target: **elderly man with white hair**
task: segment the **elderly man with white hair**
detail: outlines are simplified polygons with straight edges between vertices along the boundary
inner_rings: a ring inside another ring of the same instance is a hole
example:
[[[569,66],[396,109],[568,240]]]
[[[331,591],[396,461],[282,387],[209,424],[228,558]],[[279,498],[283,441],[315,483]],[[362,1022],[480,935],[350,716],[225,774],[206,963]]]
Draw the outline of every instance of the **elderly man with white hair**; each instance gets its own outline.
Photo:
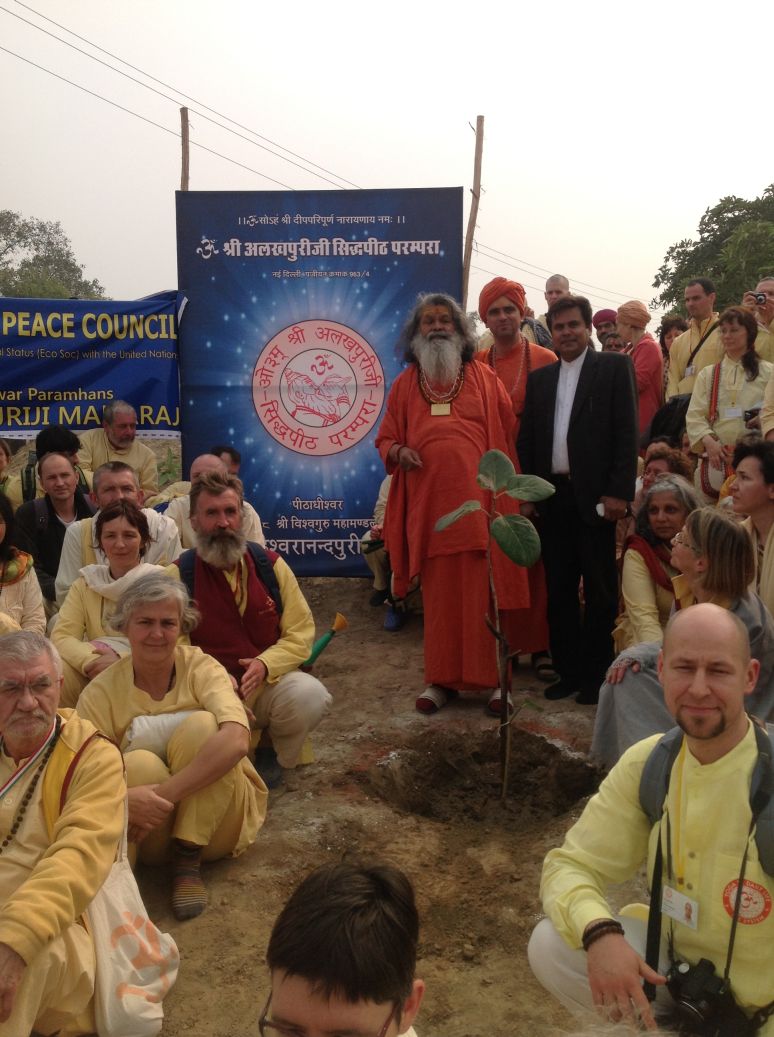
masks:
[[[23,630],[0,638],[0,966],[0,1034],[17,1037],[33,1034],[85,1034],[94,1032],[93,1001],[96,962],[93,941],[80,919],[111,870],[123,826],[126,789],[120,752],[89,723],[68,710],[58,710],[62,679],[61,662],[56,648],[41,635]]]

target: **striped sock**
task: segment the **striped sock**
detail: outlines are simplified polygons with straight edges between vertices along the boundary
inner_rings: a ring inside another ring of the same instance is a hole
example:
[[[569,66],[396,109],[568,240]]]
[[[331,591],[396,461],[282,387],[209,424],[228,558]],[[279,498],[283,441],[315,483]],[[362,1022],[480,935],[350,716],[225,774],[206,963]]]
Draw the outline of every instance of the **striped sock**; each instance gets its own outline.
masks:
[[[207,892],[200,875],[201,847],[186,845],[176,841],[175,846],[172,903],[173,913],[178,920],[187,920],[198,916],[205,910],[208,900]]]

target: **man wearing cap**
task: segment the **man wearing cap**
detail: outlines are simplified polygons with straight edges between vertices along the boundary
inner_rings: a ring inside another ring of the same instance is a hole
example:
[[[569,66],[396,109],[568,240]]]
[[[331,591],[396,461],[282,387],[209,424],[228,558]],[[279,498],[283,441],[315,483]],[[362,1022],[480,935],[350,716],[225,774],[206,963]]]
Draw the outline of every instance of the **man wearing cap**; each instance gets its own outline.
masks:
[[[615,310],[609,309],[603,309],[593,314],[592,323],[595,329],[600,346],[604,349],[606,337],[612,333],[616,332],[616,322],[617,314]]]
[[[516,421],[515,434],[517,438],[526,393],[527,377],[531,371],[557,362],[556,353],[526,340],[520,329],[526,306],[525,290],[520,283],[498,276],[483,287],[479,299],[479,314],[493,337],[493,345],[476,353],[476,360],[492,368],[510,396]],[[511,648],[532,656],[532,664],[539,679],[551,681],[555,676],[548,648],[547,602],[545,576],[541,560],[528,570],[530,596],[530,608],[512,610],[504,615],[505,633]]]
[[[639,431],[640,437],[647,430],[662,401],[663,361],[660,346],[645,329],[652,318],[645,305],[638,301],[629,301],[618,308],[616,322],[616,331],[627,345],[625,351],[631,358],[634,366],[638,397]]]

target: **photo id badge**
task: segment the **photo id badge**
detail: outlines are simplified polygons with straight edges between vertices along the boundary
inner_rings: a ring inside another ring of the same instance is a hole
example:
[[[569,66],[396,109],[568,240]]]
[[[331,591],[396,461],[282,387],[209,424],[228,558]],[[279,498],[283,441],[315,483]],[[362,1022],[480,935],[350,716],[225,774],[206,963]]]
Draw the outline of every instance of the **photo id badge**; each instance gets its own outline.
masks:
[[[743,417],[743,407],[730,406],[723,409],[723,420],[739,419]]]
[[[698,924],[698,902],[675,890],[666,884],[662,893],[662,913],[678,922],[695,930]]]

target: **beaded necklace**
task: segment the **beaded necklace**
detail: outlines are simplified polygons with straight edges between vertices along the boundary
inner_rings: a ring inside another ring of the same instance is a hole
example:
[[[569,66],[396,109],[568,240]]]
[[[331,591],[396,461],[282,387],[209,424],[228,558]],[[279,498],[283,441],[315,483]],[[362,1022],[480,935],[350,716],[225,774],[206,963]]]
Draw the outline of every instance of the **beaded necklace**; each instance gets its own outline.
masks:
[[[454,381],[448,391],[444,393],[437,393],[431,387],[422,369],[418,368],[418,379],[420,391],[424,399],[431,406],[431,415],[436,416],[451,414],[451,403],[460,394],[464,381],[464,364],[461,364]]]
[[[59,736],[61,723],[59,716],[57,715],[54,728],[37,769],[23,797],[19,811],[7,835],[0,844],[0,856],[17,834],[40,778],[56,745]]]
[[[531,371],[531,354],[529,348],[529,344],[526,339],[522,339],[523,349],[517,374],[513,384],[510,388],[505,387],[512,399],[520,384],[522,373],[526,363],[526,374],[528,378]],[[496,347],[493,343],[488,358],[489,366],[500,376],[497,369]],[[505,384],[503,380],[501,376],[501,380]]]

